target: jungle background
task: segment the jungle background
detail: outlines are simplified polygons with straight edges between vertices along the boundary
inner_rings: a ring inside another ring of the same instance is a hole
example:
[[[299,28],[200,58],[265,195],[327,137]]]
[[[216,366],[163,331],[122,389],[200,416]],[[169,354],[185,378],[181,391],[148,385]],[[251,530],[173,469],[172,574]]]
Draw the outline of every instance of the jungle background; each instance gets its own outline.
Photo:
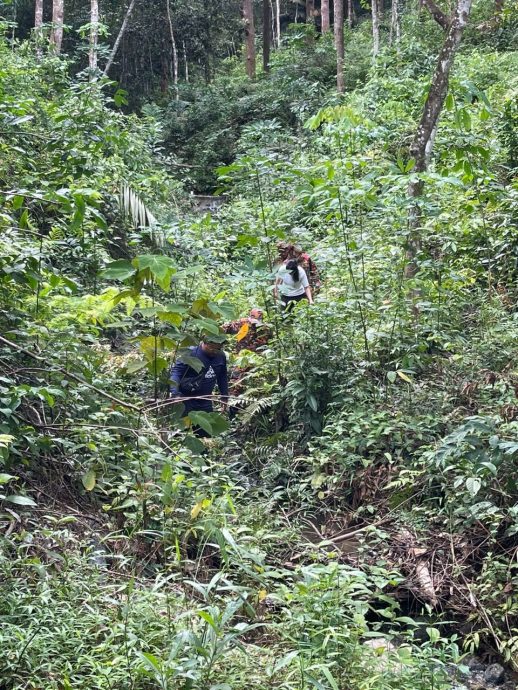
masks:
[[[264,2],[157,0],[3,1],[0,6],[0,684],[1,690],[242,690],[249,688],[371,690],[517,686],[518,656],[518,129],[518,8],[515,2],[403,0],[364,2]],[[235,419],[219,411],[186,421],[168,397],[168,371],[183,349],[255,307],[264,309],[274,336],[262,352],[229,351],[229,363],[247,371]],[[291,319],[283,319],[272,294],[276,245],[281,239],[300,243],[316,262],[324,280],[313,306],[300,303]],[[445,88],[427,159],[419,166],[416,132],[462,3],[471,9]],[[223,202],[214,212],[199,211],[198,195],[218,195]],[[202,442],[192,432],[193,421],[212,436]]]

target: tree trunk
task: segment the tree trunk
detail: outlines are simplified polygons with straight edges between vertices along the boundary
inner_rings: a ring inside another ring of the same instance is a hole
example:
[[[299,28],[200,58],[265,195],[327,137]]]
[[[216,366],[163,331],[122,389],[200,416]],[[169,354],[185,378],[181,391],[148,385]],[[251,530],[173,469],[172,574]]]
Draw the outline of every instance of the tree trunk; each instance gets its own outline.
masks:
[[[413,173],[421,173],[426,172],[431,156],[440,116],[448,90],[449,77],[471,10],[472,0],[458,0],[448,33],[438,59],[437,65],[423,110],[420,122],[410,148],[410,155],[415,161]],[[409,226],[410,233],[407,254],[408,263],[405,272],[407,279],[415,276],[417,271],[416,258],[421,246],[421,237],[420,233],[421,217],[418,199],[422,196],[424,185],[423,180],[417,179],[410,183],[407,193],[415,201],[410,211]]]
[[[401,34],[401,25],[400,8],[399,4],[400,0],[392,0],[390,32],[389,35],[389,41],[391,46],[395,40],[396,44],[400,42]]]
[[[183,51],[185,70],[185,79],[186,83],[189,83],[189,71],[187,55],[186,46],[185,41],[183,41]]]
[[[173,79],[175,90],[175,97],[177,101],[179,99],[178,84],[178,53],[177,46],[174,34],[173,25],[170,6],[170,0],[166,0],[166,5],[168,22],[170,34],[172,50]]]
[[[35,29],[40,31],[43,24],[43,0],[35,0]]]
[[[276,0],[276,18],[277,40],[277,48],[280,48],[281,40],[281,28],[280,17],[281,13],[280,8],[280,0]]]
[[[113,47],[104,71],[104,75],[107,76],[115,58],[126,30],[128,24],[135,5],[137,0],[131,0],[130,4],[127,10],[122,24]]]
[[[253,0],[243,0],[243,13],[245,25],[246,53],[246,70],[247,74],[250,79],[255,79],[256,73],[255,35],[253,4]]]
[[[337,58],[337,90],[339,93],[343,93],[345,88],[344,77],[344,9],[343,0],[334,0],[334,35]]]
[[[380,44],[380,32],[379,13],[379,9],[378,0],[371,0],[372,14],[372,23],[373,45],[373,56],[375,59],[379,52]]]
[[[42,28],[43,24],[43,0],[36,0],[35,5],[35,25],[34,23],[35,32],[36,50],[38,57],[41,57],[42,51],[41,49],[43,36]]]
[[[504,9],[505,0],[495,0],[495,14],[497,15],[501,15]]]
[[[64,6],[64,0],[53,0],[52,29],[50,37],[51,51],[56,55],[60,54],[62,45],[63,37]]]
[[[264,72],[268,72],[270,68],[269,67],[271,46],[272,34],[272,21],[270,0],[263,0],[263,68]]]
[[[350,30],[353,26],[355,21],[355,13],[353,0],[348,0],[348,14],[347,12],[348,24]]]
[[[313,23],[315,22],[314,11],[314,0],[306,0],[306,23]]]
[[[97,62],[99,26],[99,0],[91,0],[90,31],[89,67],[91,72],[94,72],[97,68]]]
[[[329,32],[330,28],[330,13],[329,0],[321,0],[321,30],[322,34]]]

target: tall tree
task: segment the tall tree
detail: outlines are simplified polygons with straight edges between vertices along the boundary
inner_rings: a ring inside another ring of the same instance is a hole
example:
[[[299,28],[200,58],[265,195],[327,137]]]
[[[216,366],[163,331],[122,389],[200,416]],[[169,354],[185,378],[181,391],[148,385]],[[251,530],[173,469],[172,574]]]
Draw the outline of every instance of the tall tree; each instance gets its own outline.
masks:
[[[401,21],[400,8],[399,4],[400,0],[392,0],[391,15],[390,31],[389,36],[389,41],[391,45],[394,41],[399,44],[401,35]]]
[[[64,0],[53,0],[52,25],[52,29],[50,37],[51,49],[55,54],[60,54],[62,45],[63,37],[64,7]]]
[[[448,19],[449,28],[442,48],[424,107],[421,118],[410,148],[410,156],[415,161],[413,171],[418,174],[426,171],[431,157],[440,116],[447,94],[450,74],[471,10],[472,0],[458,0],[453,16]],[[406,277],[414,277],[417,271],[416,258],[421,246],[420,226],[421,222],[421,216],[418,201],[423,192],[424,182],[420,179],[413,179],[408,188],[408,195],[415,200],[410,213],[410,233],[407,254],[408,263],[406,270]]]
[[[175,96],[178,101],[179,96],[178,87],[178,53],[176,41],[174,33],[173,23],[172,18],[170,4],[170,0],[166,0],[166,6],[172,52],[173,77],[173,81],[175,89]]]
[[[269,72],[269,67],[272,36],[272,16],[270,0],[263,0],[263,68],[264,72]]]
[[[43,20],[43,0],[35,0],[35,19],[34,23],[35,33],[36,46],[38,56],[41,57],[42,32]]]
[[[315,0],[306,0],[306,23],[314,23],[315,21],[314,10],[315,12],[314,1]]]
[[[373,47],[373,57],[376,57],[378,55],[380,46],[380,30],[379,11],[379,7],[378,0],[371,0],[372,18]]]
[[[116,56],[121,43],[132,13],[136,3],[136,0],[131,0],[127,10],[125,14],[124,19],[111,52],[104,70],[104,76],[108,75],[110,69],[113,63]]]
[[[91,0],[90,25],[90,37],[89,60],[89,67],[92,72],[97,69],[98,41],[99,31],[99,0]]]
[[[330,11],[329,0],[321,0],[321,27],[322,35],[330,30]]]
[[[35,21],[34,26],[37,31],[40,30],[43,24],[43,0],[35,0]]]
[[[255,28],[254,23],[253,0],[243,0],[243,12],[245,28],[246,52],[246,68],[247,74],[250,79],[254,79],[256,75],[256,64],[255,41]]]
[[[343,0],[334,0],[334,35],[337,58],[337,89],[339,93],[343,93],[345,88],[344,77],[344,58],[345,54],[344,45],[344,9]]]
[[[348,25],[350,29],[353,27],[355,19],[355,13],[354,4],[353,0],[348,0],[348,11],[347,13]]]
[[[281,14],[280,7],[280,0],[276,0],[276,13],[275,11],[277,42],[277,48],[281,47],[280,46],[281,40],[281,25],[280,18]]]

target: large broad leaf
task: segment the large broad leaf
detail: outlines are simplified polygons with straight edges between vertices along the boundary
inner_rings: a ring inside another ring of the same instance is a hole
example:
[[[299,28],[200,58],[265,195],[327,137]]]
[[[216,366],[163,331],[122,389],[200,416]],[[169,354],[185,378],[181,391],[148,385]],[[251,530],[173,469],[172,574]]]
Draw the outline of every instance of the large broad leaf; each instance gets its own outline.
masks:
[[[205,445],[199,439],[194,436],[189,435],[185,438],[184,442],[184,446],[192,452],[196,454],[202,454],[206,449]]]
[[[180,355],[179,360],[187,365],[199,374],[203,369],[203,364],[201,360],[189,354],[189,352],[185,352]]]
[[[212,434],[213,436],[221,434],[228,430],[230,426],[229,422],[226,417],[216,412],[211,412],[213,413],[208,413],[211,426],[212,426]]]
[[[137,257],[133,260],[133,264],[137,266],[139,270],[148,273],[150,277],[154,278],[159,285],[165,290],[169,289],[172,275],[177,272],[174,262],[168,257],[160,255],[142,255]]]
[[[189,413],[188,418],[191,420],[192,424],[199,427],[211,435],[213,434],[213,429],[210,418],[210,414],[202,411],[193,411]]]
[[[123,281],[132,276],[136,273],[136,269],[129,260],[118,260],[109,264],[103,272],[103,278],[110,279],[119,280]]]

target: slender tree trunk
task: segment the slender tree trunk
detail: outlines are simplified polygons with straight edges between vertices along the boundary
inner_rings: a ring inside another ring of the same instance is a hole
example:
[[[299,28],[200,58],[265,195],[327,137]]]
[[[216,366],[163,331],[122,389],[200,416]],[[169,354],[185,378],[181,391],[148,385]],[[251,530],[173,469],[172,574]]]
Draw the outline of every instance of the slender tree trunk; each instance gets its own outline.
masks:
[[[355,21],[355,14],[353,0],[348,0],[348,10],[347,14],[348,24],[349,29],[352,29],[353,26]]]
[[[189,83],[189,71],[187,55],[186,46],[185,41],[183,41],[183,53],[185,69],[185,79],[186,83]]]
[[[506,0],[495,0],[495,14],[497,15],[501,15],[504,9],[505,1]]]
[[[90,31],[89,67],[92,74],[97,68],[99,25],[99,0],[91,0]]]
[[[314,11],[314,0],[306,0],[306,23],[313,23],[315,22]]]
[[[255,33],[254,19],[253,6],[253,0],[243,0],[243,13],[245,25],[246,51],[246,68],[247,74],[250,79],[254,79],[256,75]]]
[[[400,8],[399,4],[400,0],[392,0],[391,16],[391,20],[389,38],[390,46],[394,41],[399,44],[401,37],[401,27]]]
[[[280,7],[280,0],[276,0],[276,19],[277,41],[277,48],[280,48],[281,40],[281,25],[280,18],[281,14]]]
[[[64,0],[53,0],[52,29],[50,37],[51,51],[57,55],[60,54],[62,45],[63,37],[64,7]]]
[[[264,72],[268,72],[270,68],[269,69],[272,35],[272,21],[270,0],[263,0],[263,68]]]
[[[379,13],[379,9],[378,0],[371,0],[372,14],[372,22],[373,44],[373,56],[375,59],[379,52],[380,44],[380,30]]]
[[[410,147],[410,156],[415,162],[413,173],[422,173],[426,171],[432,154],[434,142],[441,113],[448,90],[449,77],[471,10],[472,0],[457,0],[457,5],[446,38],[439,56],[437,65],[423,110],[421,119]],[[415,276],[417,271],[416,258],[421,246],[421,215],[418,201],[423,192],[424,182],[419,179],[410,183],[407,193],[415,201],[410,211],[409,226],[409,242],[407,250],[407,256],[408,262],[405,273],[407,279]]]
[[[42,51],[41,49],[43,36],[42,28],[43,24],[43,0],[36,0],[35,5],[35,23],[34,25],[35,31],[36,49],[38,57],[41,57]]]
[[[334,0],[334,33],[335,45],[337,56],[337,89],[339,93],[343,93],[345,88],[344,77],[344,57],[345,53],[344,48],[344,9],[343,0]]]
[[[122,24],[108,60],[104,71],[104,75],[107,76],[116,56],[124,35],[132,13],[136,3],[136,0],[131,0],[127,10]]]
[[[177,101],[179,99],[178,82],[178,53],[176,41],[174,33],[171,11],[170,4],[170,0],[166,0],[166,8],[171,41],[172,51],[173,80],[175,90],[175,97]]]
[[[329,0],[321,0],[321,30],[322,34],[329,32],[330,28],[330,13]]]

